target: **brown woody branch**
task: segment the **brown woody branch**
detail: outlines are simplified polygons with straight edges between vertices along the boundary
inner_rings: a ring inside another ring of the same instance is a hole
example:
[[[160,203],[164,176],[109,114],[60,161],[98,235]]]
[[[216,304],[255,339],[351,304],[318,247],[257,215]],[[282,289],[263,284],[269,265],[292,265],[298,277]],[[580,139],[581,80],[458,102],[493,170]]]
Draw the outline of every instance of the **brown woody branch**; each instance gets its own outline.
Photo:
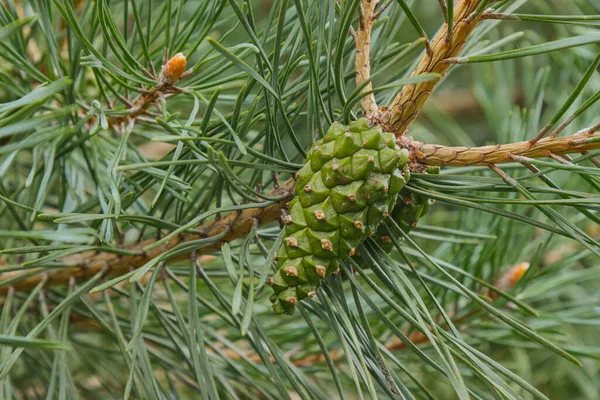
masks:
[[[355,38],[356,44],[356,55],[355,59],[356,79],[357,87],[370,79],[370,41],[373,23],[375,18],[375,8],[380,0],[362,0],[360,8],[359,23],[358,31]],[[365,95],[359,101],[365,117],[373,121],[377,116],[379,111],[373,92]],[[371,82],[368,82],[362,90],[362,93],[367,93],[371,91],[373,87]]]
[[[92,252],[77,254],[61,261],[71,266],[54,270],[43,269],[7,272],[0,274],[0,295],[5,295],[11,286],[15,291],[29,291],[42,281],[46,280],[46,285],[66,285],[72,277],[77,281],[84,281],[101,271],[105,271],[105,276],[118,276],[137,268],[168,250],[181,243],[215,236],[227,232],[219,241],[209,246],[197,250],[197,254],[204,254],[220,248],[222,244],[243,236],[251,230],[253,223],[257,222],[262,225],[272,222],[278,219],[287,202],[292,198],[295,181],[293,177],[268,194],[273,197],[282,197],[282,200],[263,208],[251,208],[229,213],[224,218],[208,222],[201,225],[195,230],[201,233],[188,233],[173,238],[164,244],[147,251],[142,250],[157,240],[152,239],[141,242],[126,248],[128,251],[138,253],[134,255],[120,255]],[[35,272],[39,274],[29,276]]]
[[[600,136],[596,126],[591,129],[572,136],[545,138],[533,144],[529,141],[508,144],[476,147],[453,147],[412,142],[415,147],[414,155],[417,161],[426,165],[449,166],[486,166],[514,161],[524,157],[529,158],[540,158],[549,157],[553,154],[560,155],[581,152],[600,148]]]
[[[469,36],[480,20],[480,16],[474,14],[482,0],[460,0],[455,4],[452,34],[448,34],[447,23],[443,25],[439,32],[430,44],[431,52],[426,52],[411,76],[429,73],[436,73],[441,76],[436,79],[420,83],[405,85],[389,107],[385,110],[377,121],[386,131],[395,133],[397,137],[403,136],[408,127],[416,118],[437,84],[449,69],[450,64],[443,62],[447,58],[454,57],[460,53]]]

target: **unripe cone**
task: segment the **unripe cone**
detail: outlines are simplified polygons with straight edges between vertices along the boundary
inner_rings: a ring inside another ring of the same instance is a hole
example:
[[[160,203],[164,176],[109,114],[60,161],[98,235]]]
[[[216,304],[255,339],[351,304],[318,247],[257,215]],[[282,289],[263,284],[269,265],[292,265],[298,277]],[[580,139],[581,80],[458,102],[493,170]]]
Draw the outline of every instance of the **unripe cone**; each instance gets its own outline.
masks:
[[[435,200],[410,191],[405,188],[400,191],[393,210],[390,214],[390,218],[395,221],[398,226],[406,233],[408,233],[417,226],[418,221],[427,213]],[[390,252],[393,248],[393,244],[389,236],[389,232],[384,226],[380,226],[377,231],[376,238],[377,242],[386,252]],[[427,169],[427,174],[439,174],[439,167],[431,167]]]
[[[361,119],[345,126],[335,122],[329,129],[325,137],[315,143],[307,155],[305,166],[296,175],[295,197],[288,204],[289,214],[284,218],[285,234],[282,245],[278,252],[278,271],[268,280],[275,293],[270,297],[274,314],[292,314],[298,301],[313,296],[323,280],[329,275],[338,271],[338,261],[354,254],[358,245],[368,237],[376,232],[380,223],[393,209],[398,194],[407,182],[409,175],[407,166],[408,150],[397,147],[394,134],[383,132],[380,126],[370,127],[367,119]]]

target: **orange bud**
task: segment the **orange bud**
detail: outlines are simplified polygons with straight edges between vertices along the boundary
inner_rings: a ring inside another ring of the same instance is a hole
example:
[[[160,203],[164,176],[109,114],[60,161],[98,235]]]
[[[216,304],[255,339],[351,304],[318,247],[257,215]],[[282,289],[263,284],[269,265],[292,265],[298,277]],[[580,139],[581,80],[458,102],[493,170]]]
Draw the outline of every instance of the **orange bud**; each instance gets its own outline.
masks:
[[[163,67],[161,74],[162,81],[169,83],[173,83],[180,79],[181,75],[184,73],[186,66],[187,59],[183,53],[178,53],[170,59]]]
[[[522,262],[514,266],[507,271],[498,281],[496,285],[499,289],[506,290],[514,287],[517,283],[523,276],[530,266],[530,263],[526,262]]]

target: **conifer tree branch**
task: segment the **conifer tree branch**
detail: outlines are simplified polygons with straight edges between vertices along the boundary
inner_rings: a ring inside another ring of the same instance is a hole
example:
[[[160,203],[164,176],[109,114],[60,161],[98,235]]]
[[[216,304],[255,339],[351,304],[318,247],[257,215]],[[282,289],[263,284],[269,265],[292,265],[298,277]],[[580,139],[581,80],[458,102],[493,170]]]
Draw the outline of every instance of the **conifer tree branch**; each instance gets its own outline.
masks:
[[[291,178],[267,194],[272,197],[282,197],[279,201],[266,207],[247,209],[229,213],[222,219],[204,223],[195,229],[203,233],[188,233],[175,237],[164,244],[147,251],[142,249],[157,240],[151,239],[126,248],[129,252],[137,252],[137,255],[121,255],[102,253],[84,253],[75,255],[62,261],[71,266],[46,272],[42,269],[35,271],[29,270],[0,273],[0,295],[5,295],[11,286],[15,291],[28,291],[46,278],[48,285],[66,285],[72,276],[78,281],[83,281],[104,270],[107,276],[123,275],[133,269],[138,268],[159,255],[181,243],[215,236],[227,232],[218,242],[198,250],[198,254],[205,254],[219,248],[223,244],[244,236],[250,231],[254,222],[261,226],[272,222],[281,217],[288,201],[292,199],[294,193],[295,179]],[[545,138],[532,145],[529,141],[493,146],[469,147],[453,147],[427,144],[413,141],[406,137],[400,139],[399,144],[410,149],[414,163],[425,165],[450,166],[487,166],[524,160],[528,158],[542,158],[573,153],[579,153],[594,149],[600,149],[600,139],[599,126],[595,125],[574,135],[555,138]]]
[[[361,0],[359,19],[359,25],[355,40],[356,42],[356,55],[355,59],[356,79],[357,86],[360,86],[370,79],[370,44],[372,28],[375,17],[375,8],[380,0]],[[379,112],[374,93],[370,93],[361,98],[360,103],[364,116],[371,120],[375,119]],[[372,84],[370,81],[362,90],[363,94],[372,91]]]
[[[518,158],[540,158],[549,157],[553,154],[560,155],[580,152],[600,148],[600,133],[596,132],[600,128],[596,125],[572,136],[545,138],[533,144],[529,141],[500,145],[495,145],[476,147],[454,147],[411,142],[415,147],[414,156],[421,164],[441,166],[486,166],[501,163],[511,162]]]
[[[506,0],[384,0],[267,2],[249,7],[246,1],[201,0],[160,2],[60,0],[45,1],[15,0],[0,8],[0,58],[0,274],[1,336],[3,392],[27,397],[33,385],[39,397],[159,397],[164,396],[218,398],[222,393],[254,398],[401,397],[520,397],[546,398],[542,390],[560,397],[600,390],[598,382],[573,374],[557,383],[538,380],[558,367],[542,347],[580,366],[577,357],[594,358],[594,345],[579,326],[594,325],[600,285],[593,262],[600,253],[600,203],[594,193],[600,190],[600,121],[590,109],[598,103],[598,57],[589,65],[595,17],[585,5],[539,4]],[[514,362],[512,348],[526,349],[517,359],[528,380],[502,366]],[[507,36],[502,28],[516,19],[524,30]],[[457,72],[451,91],[441,80],[448,72]],[[472,131],[485,123],[485,143]],[[291,314],[296,304],[301,315],[279,318],[271,314]],[[195,60],[192,68],[181,51]],[[538,69],[547,60],[553,68]]]
[[[20,270],[0,274],[0,296],[8,293],[10,287],[17,291],[28,291],[46,279],[46,285],[66,285],[72,277],[77,281],[84,281],[100,272],[105,270],[105,276],[118,276],[140,267],[149,261],[177,245],[184,242],[213,237],[227,232],[219,241],[196,251],[199,255],[219,249],[222,244],[244,236],[249,232],[255,222],[262,225],[275,221],[281,216],[282,210],[293,195],[295,179],[292,178],[269,192],[269,196],[278,197],[283,197],[283,199],[266,207],[245,209],[229,213],[224,218],[204,223],[195,229],[201,233],[188,233],[177,236],[160,246],[154,247],[147,251],[142,250],[157,240],[155,239],[146,240],[126,248],[130,252],[135,252],[135,255],[121,255],[106,253],[81,253],[62,260],[68,267],[50,270],[43,268],[35,270]]]
[[[416,118],[437,84],[449,69],[450,64],[443,62],[446,58],[453,57],[459,54],[470,35],[480,20],[480,16],[477,12],[478,6],[483,2],[479,0],[461,0],[456,3],[454,9],[454,19],[452,33],[448,35],[447,23],[445,23],[431,43],[431,54],[425,52],[416,68],[413,72],[412,76],[420,75],[426,73],[438,73],[440,77],[430,81],[413,84],[405,85],[402,90],[395,98],[392,103],[382,114],[379,121],[386,131],[395,133],[397,137],[402,136],[408,127]]]

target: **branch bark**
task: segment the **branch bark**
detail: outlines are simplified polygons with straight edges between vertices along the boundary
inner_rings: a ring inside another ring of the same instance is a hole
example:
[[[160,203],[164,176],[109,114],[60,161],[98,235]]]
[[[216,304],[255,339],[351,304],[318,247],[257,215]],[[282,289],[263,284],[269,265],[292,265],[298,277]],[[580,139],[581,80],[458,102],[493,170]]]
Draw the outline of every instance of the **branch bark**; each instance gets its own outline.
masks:
[[[583,152],[588,150],[600,148],[600,135],[595,130],[564,137],[544,138],[533,144],[529,141],[501,145],[476,147],[452,147],[412,142],[415,147],[415,156],[418,162],[428,165],[445,166],[486,166],[514,161],[520,157],[535,158],[551,157],[552,153],[558,155]]]
[[[431,44],[431,55],[426,52],[411,76],[420,75],[426,73],[437,73],[441,76],[437,79],[421,83],[405,85],[402,90],[395,98],[391,105],[383,112],[378,122],[386,131],[395,133],[398,138],[404,135],[409,125],[415,120],[433,91],[434,88],[449,69],[450,65],[442,61],[447,58],[456,56],[460,53],[469,36],[481,18],[474,13],[482,0],[461,0],[455,4],[453,28],[451,35],[449,36],[446,22],[441,28]]]
[[[362,0],[361,2],[358,31],[356,35],[356,55],[355,59],[356,81],[357,86],[361,85],[365,82],[370,79],[370,41],[376,6],[380,0]],[[376,118],[379,112],[373,92],[365,95],[361,98],[360,103],[364,115],[367,119],[372,120]],[[371,81],[362,89],[362,93],[366,93],[372,90],[373,87]]]

